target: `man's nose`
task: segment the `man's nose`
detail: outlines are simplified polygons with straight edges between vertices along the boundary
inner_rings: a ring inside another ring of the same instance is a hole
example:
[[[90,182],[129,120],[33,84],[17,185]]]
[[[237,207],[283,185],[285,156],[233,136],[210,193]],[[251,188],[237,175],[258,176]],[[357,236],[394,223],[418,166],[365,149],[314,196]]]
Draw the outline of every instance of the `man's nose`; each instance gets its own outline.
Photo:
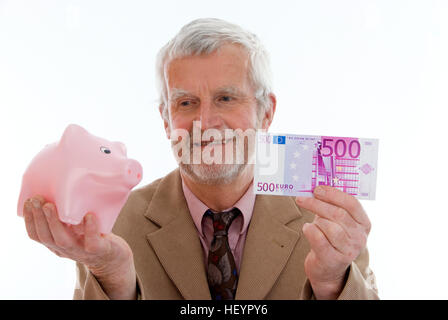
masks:
[[[222,124],[222,120],[220,114],[215,105],[213,105],[213,102],[209,100],[201,101],[199,119],[201,121],[201,125],[202,129],[203,130],[211,128],[219,128]]]

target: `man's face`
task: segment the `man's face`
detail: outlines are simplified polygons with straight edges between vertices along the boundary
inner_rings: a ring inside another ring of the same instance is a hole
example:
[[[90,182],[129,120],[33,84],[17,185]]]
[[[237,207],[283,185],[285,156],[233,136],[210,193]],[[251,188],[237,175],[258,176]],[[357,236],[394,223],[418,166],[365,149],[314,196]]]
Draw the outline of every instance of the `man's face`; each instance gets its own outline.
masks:
[[[209,55],[191,56],[173,60],[165,68],[165,79],[168,90],[168,100],[169,122],[164,121],[168,136],[175,130],[182,129],[188,131],[192,140],[193,122],[200,121],[201,131],[205,132],[210,129],[220,130],[223,139],[208,146],[209,150],[219,148],[224,156],[227,144],[231,143],[236,144],[234,139],[225,139],[224,130],[229,129],[241,129],[242,131],[259,128],[264,117],[259,118],[257,102],[254,95],[254,89],[250,81],[248,72],[249,62],[248,54],[243,49],[236,45],[226,45]],[[187,164],[179,163],[181,170],[196,181],[211,184],[229,182],[234,178],[245,168],[247,164]],[[203,151],[212,139],[203,137],[201,145]]]

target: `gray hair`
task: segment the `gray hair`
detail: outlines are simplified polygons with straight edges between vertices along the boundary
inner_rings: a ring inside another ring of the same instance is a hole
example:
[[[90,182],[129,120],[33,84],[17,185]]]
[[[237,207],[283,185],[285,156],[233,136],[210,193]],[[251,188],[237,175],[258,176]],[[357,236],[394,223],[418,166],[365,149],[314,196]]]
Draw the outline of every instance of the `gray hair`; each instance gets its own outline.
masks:
[[[164,74],[165,65],[175,59],[189,56],[205,54],[210,54],[217,50],[224,45],[229,43],[241,45],[248,53],[250,58],[249,65],[249,78],[255,90],[255,95],[259,108],[260,113],[268,110],[271,106],[271,101],[269,95],[272,91],[271,75],[269,57],[267,52],[256,35],[245,30],[239,26],[219,19],[211,18],[204,18],[195,20],[181,28],[177,35],[164,46],[160,50],[157,56],[156,65],[156,83],[159,94],[159,103],[162,108],[162,115],[164,119],[168,120],[168,104],[167,89]]]

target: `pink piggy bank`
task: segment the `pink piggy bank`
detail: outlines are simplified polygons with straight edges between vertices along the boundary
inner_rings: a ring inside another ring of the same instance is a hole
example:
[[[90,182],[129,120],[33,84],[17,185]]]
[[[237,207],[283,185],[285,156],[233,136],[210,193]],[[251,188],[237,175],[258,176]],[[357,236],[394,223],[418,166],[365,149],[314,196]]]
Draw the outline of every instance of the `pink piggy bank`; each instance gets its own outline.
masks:
[[[137,185],[142,179],[142,168],[138,161],[127,158],[125,145],[120,142],[113,142],[94,136],[78,125],[70,124],[65,130],[60,141],[48,145],[34,157],[23,175],[21,190],[18,203],[18,215],[23,217],[23,210],[24,202],[29,198],[38,194],[43,196],[47,201],[55,204],[61,221],[71,224],[79,224],[87,212],[93,212],[99,220],[99,229],[101,233],[110,233],[115,222],[133,187]]]

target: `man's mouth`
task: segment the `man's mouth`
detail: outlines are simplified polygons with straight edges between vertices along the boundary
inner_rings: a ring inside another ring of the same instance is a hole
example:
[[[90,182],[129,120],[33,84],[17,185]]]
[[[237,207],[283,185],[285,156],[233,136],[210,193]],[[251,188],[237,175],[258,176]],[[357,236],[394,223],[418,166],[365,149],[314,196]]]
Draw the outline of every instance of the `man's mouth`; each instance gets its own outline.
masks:
[[[215,140],[201,141],[201,143],[193,143],[193,146],[199,146],[204,147],[208,145],[222,145],[227,143],[233,140],[233,137],[226,140]]]

